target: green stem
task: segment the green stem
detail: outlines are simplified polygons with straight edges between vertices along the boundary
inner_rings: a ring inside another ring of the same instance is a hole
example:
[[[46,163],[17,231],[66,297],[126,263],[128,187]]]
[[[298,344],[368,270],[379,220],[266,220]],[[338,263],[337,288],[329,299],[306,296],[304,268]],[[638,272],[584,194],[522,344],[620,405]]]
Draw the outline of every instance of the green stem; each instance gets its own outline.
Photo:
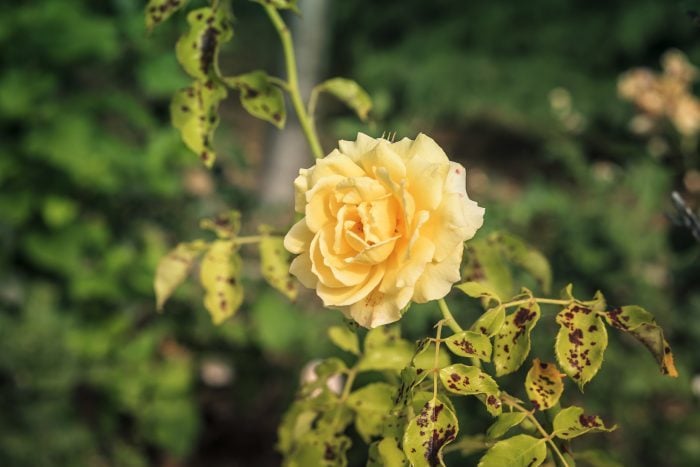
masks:
[[[557,456],[563,467],[569,467],[568,463],[552,438],[552,436],[545,430],[531,411],[529,411],[519,404],[517,400],[505,393],[501,393],[501,398],[502,402],[511,407],[525,414],[526,416],[539,432],[550,446],[552,450]]]
[[[556,299],[538,298],[529,298],[525,299],[503,303],[502,306],[508,308],[518,306],[524,304],[530,303],[534,301],[541,304],[567,305],[571,303],[571,300]]]
[[[444,321],[441,320],[437,325],[437,329],[435,343],[435,352],[433,370],[433,400],[437,399],[437,394],[438,386],[437,379],[438,381],[439,361],[439,353],[441,341],[441,336],[442,328]]]
[[[458,333],[463,331],[463,330],[456,321],[450,311],[446,302],[443,298],[438,300],[438,304],[446,323],[454,333]]]
[[[276,8],[267,4],[262,4],[265,10],[278,33],[282,44],[285,59],[287,78],[287,90],[305,136],[313,154],[316,159],[323,157],[323,151],[313,126],[304,106],[299,88],[296,59],[291,34],[288,28]]]

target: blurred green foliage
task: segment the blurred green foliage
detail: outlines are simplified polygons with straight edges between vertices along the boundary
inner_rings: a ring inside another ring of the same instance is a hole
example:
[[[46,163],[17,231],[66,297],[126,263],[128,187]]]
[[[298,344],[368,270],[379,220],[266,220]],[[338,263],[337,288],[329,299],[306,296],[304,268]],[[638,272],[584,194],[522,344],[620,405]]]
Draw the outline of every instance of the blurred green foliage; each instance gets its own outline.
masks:
[[[0,465],[157,465],[165,463],[275,465],[280,461],[271,451],[280,414],[292,398],[300,365],[312,355],[327,355],[324,325],[341,319],[333,312],[319,316],[310,305],[290,307],[277,292],[253,287],[239,318],[217,329],[201,307],[200,292],[184,286],[162,316],[156,316],[151,288],[156,262],[176,242],[191,239],[199,217],[228,205],[250,211],[251,203],[216,170],[211,175],[220,197],[198,197],[184,187],[182,174],[198,166],[169,124],[169,97],[188,82],[176,63],[173,45],[186,23],[179,13],[147,38],[143,18],[143,1],[48,0],[0,5],[0,413]],[[645,351],[629,339],[611,335],[606,365],[586,393],[587,407],[624,428],[592,441],[629,465],[692,465],[700,456],[698,401],[690,382],[700,365],[696,349],[700,336],[700,250],[687,231],[671,226],[665,218],[670,190],[679,186],[683,167],[699,167],[698,157],[683,160],[675,143],[663,161],[650,157],[644,140],[631,137],[625,126],[633,111],[614,96],[617,74],[638,65],[656,66],[661,52],[678,46],[699,64],[698,30],[680,2],[615,0],[604,5],[557,1],[469,3],[454,0],[381,2],[332,2],[329,75],[351,76],[372,94],[378,127],[412,136],[416,131],[430,131],[449,148],[450,154],[481,170],[483,183],[469,189],[487,209],[486,230],[512,229],[552,258],[556,288],[571,280],[584,297],[601,288],[611,303],[640,303],[656,315],[673,345],[682,377],[676,381],[662,379]],[[246,64],[221,59],[234,71],[271,66],[277,45],[254,4],[234,1],[238,24],[232,46]],[[405,319],[404,335],[423,335],[439,314],[429,306],[414,306]],[[584,123],[572,126],[552,112],[551,90],[565,88]],[[327,128],[345,138],[362,128],[328,109]],[[231,131],[222,135],[221,163],[236,168],[240,154]],[[229,381],[218,387],[202,375],[213,360],[234,371]],[[532,343],[541,356],[551,352],[551,336],[543,322]],[[464,321],[476,319],[477,308],[458,298],[452,307]],[[480,432],[489,421],[479,416],[461,422],[463,434]],[[502,385],[517,395],[523,389]]]

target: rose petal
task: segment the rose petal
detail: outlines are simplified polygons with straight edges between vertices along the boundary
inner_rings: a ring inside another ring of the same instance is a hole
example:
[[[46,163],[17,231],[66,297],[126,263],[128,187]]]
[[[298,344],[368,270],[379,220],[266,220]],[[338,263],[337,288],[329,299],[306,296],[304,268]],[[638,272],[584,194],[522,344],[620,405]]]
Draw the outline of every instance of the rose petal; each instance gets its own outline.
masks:
[[[298,222],[294,224],[284,238],[284,246],[286,250],[293,254],[298,254],[308,250],[314,235],[308,227],[304,218]]]
[[[291,262],[289,272],[298,278],[301,283],[306,287],[312,289],[316,288],[318,281],[317,275],[313,274],[311,260],[308,252],[304,252],[298,256]]]
[[[385,271],[385,264],[373,265],[364,282],[355,286],[349,287],[339,287],[329,286],[319,281],[317,288],[317,293],[323,301],[325,306],[347,306],[357,302],[368,295],[381,281]]]
[[[413,298],[416,303],[422,303],[443,298],[450,290],[453,284],[460,279],[460,268],[463,252],[463,243],[459,243],[452,252],[442,262],[431,262],[426,265],[425,270],[423,274],[416,283]]]

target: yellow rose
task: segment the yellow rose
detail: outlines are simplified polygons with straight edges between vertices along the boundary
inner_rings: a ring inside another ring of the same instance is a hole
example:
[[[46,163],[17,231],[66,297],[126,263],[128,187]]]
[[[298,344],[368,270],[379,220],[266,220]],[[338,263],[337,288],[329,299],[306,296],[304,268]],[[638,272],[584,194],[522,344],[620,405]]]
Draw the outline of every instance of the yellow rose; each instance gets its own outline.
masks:
[[[420,133],[414,141],[406,138],[394,143],[383,139],[376,139],[360,133],[355,141],[339,141],[339,147],[309,169],[302,169],[295,183],[295,209],[306,216],[291,228],[284,241],[285,248],[296,256],[289,269],[307,288],[314,288],[326,306],[339,308],[364,327],[375,327],[399,320],[403,309],[412,301],[420,303],[445,297],[454,282],[459,280],[464,241],[470,239],[482,225],[484,210],[467,196],[465,185],[466,171],[462,165],[450,161],[434,140]]]

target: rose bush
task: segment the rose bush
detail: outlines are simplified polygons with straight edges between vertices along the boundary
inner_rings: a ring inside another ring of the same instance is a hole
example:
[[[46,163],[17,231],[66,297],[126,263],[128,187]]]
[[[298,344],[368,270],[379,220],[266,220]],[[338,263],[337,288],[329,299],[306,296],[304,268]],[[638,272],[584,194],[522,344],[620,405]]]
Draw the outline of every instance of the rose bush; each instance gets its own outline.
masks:
[[[397,142],[373,138],[360,133],[355,141],[339,141],[339,147],[308,169],[301,169],[295,183],[296,198],[295,209],[306,216],[291,228],[284,241],[285,248],[296,256],[289,269],[307,288],[315,288],[325,306],[338,308],[361,325],[370,328],[397,321],[410,301],[422,303],[444,297],[454,282],[459,280],[464,241],[470,239],[482,225],[484,212],[466,193],[466,170],[461,164],[450,161],[436,142],[424,134],[419,134],[415,140],[405,138]]]

